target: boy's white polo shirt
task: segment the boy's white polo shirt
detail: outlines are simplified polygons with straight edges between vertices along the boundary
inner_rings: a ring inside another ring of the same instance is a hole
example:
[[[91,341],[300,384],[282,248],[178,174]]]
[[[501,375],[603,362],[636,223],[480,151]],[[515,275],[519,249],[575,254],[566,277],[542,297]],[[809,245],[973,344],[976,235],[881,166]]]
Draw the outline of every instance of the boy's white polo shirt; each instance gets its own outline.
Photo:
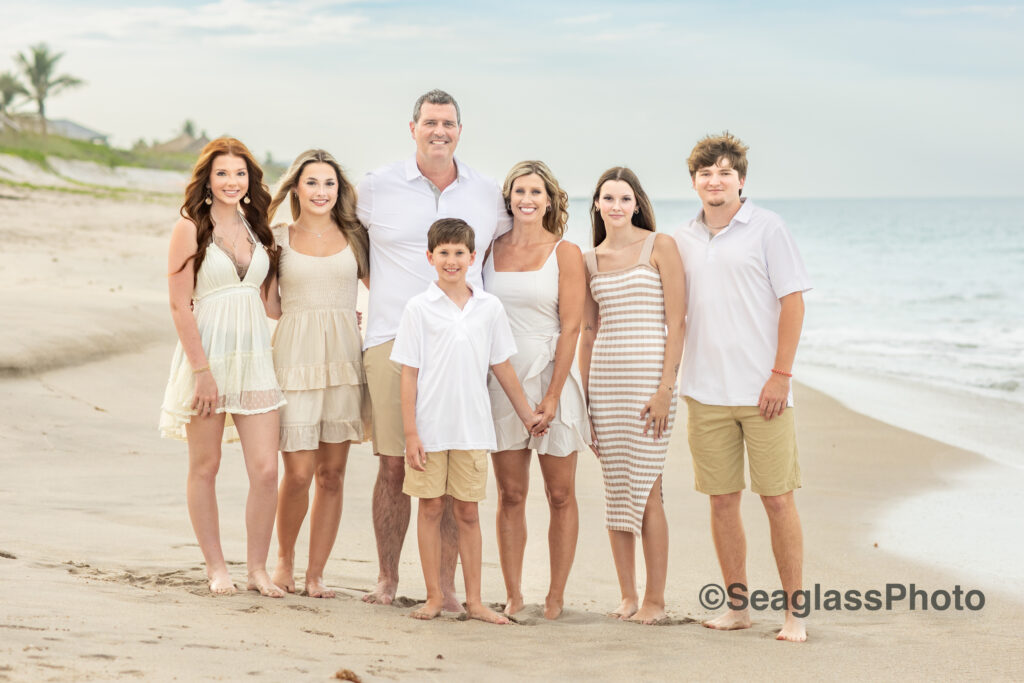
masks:
[[[774,365],[778,342],[778,326],[781,307],[779,300],[784,295],[811,290],[810,279],[793,238],[778,215],[746,200],[727,227],[713,237],[703,221],[703,212],[674,234],[685,268],[687,295],[686,331],[679,392],[707,405],[735,406],[755,406]],[[793,403],[791,392],[787,403]]]
[[[511,219],[505,209],[502,195],[497,183],[455,158],[457,179],[436,196],[434,187],[418,168],[414,156],[368,173],[358,185],[357,218],[368,230],[370,246],[369,253],[371,286],[369,292],[367,325],[363,348],[370,348],[395,338],[405,303],[436,279],[436,273],[426,258],[428,228],[437,219],[454,217],[466,221],[474,230],[476,248],[482,253],[494,236],[509,229]],[[483,290],[480,258],[469,269],[466,280],[472,288]]]
[[[475,287],[469,300],[461,310],[433,281],[426,291],[410,299],[403,312],[390,359],[398,363],[418,368],[416,423],[418,433],[427,453],[453,449],[466,450],[483,449],[494,451],[497,447],[487,387],[487,374],[490,366],[505,361],[517,352],[508,319],[499,299]]]

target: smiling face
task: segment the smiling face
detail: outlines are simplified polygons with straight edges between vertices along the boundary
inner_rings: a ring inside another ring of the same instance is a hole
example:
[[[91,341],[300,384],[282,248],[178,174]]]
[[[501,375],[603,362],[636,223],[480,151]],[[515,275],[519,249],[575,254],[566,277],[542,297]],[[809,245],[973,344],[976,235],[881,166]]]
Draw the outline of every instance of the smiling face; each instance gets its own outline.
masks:
[[[301,214],[319,216],[328,215],[338,201],[338,180],[336,171],[330,164],[319,162],[314,162],[306,165],[303,169],[294,190],[299,201]]]
[[[452,162],[461,132],[461,126],[458,122],[457,110],[453,104],[434,104],[426,102],[421,105],[419,121],[410,122],[410,129],[417,146],[417,160],[422,163]]]
[[[602,184],[595,205],[607,229],[612,228],[623,228],[631,224],[633,214],[637,207],[635,194],[630,184],[622,180],[608,180]]]
[[[248,190],[249,185],[248,168],[244,158],[229,154],[220,154],[212,162],[208,185],[214,201],[231,206],[236,206]]]
[[[508,196],[509,206],[514,222],[533,223],[542,221],[545,214],[550,209],[551,201],[544,182],[539,175],[533,173],[515,178]]]
[[[475,261],[475,252],[471,251],[465,244],[457,243],[440,243],[431,251],[427,251],[428,260],[437,272],[439,284],[457,284],[465,281],[469,269]]]
[[[745,181],[732,166],[728,158],[722,157],[714,165],[698,168],[693,178],[693,186],[704,206],[709,207],[738,206],[740,199],[740,193]]]

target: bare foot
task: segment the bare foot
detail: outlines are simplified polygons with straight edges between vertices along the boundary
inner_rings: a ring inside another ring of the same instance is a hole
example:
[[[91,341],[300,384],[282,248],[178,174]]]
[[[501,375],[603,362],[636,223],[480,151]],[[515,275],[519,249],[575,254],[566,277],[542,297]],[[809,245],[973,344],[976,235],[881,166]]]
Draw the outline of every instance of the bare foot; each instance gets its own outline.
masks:
[[[557,619],[561,615],[563,608],[563,599],[556,599],[549,596],[545,600],[544,617],[549,620]]]
[[[466,608],[466,614],[471,618],[495,624],[503,625],[511,623],[505,615],[495,612],[482,604],[471,605],[467,603]]]
[[[413,618],[423,620],[430,620],[435,618],[441,614],[443,610],[441,602],[428,599],[424,605],[409,614]]]
[[[623,599],[619,606],[613,611],[608,613],[608,616],[618,619],[627,619],[633,616],[637,612],[638,606],[636,601],[631,599]]]
[[[237,589],[227,572],[214,574],[209,580],[209,587],[211,592],[215,595],[231,595],[237,593]]]
[[[257,591],[265,597],[282,598],[285,594],[283,589],[273,583],[265,570],[249,573],[247,590]]]
[[[748,610],[730,610],[714,618],[701,622],[705,627],[717,630],[737,630],[750,628],[751,624],[750,614]]]
[[[521,596],[508,598],[503,612],[505,615],[510,616],[514,615],[523,609],[525,605],[524,602],[523,597]]]
[[[446,612],[453,612],[460,613],[464,611],[464,607],[458,600],[454,592],[443,594],[443,610]]]
[[[391,605],[394,599],[397,589],[397,582],[392,582],[383,580],[379,580],[377,585],[373,591],[363,596],[361,600],[369,604],[384,605]]]
[[[781,640],[793,642],[805,642],[807,638],[805,626],[803,620],[796,617],[789,613],[787,613],[783,627],[776,637],[776,640]]]
[[[645,603],[642,607],[633,614],[628,620],[646,625],[652,625],[663,619],[667,616],[663,607],[656,605],[649,605]]]
[[[309,597],[318,598],[333,598],[337,595],[334,590],[327,587],[323,582],[322,577],[311,577],[307,576],[305,582],[305,592]]]
[[[295,582],[293,572],[293,563],[287,562],[283,559],[279,558],[271,581],[276,585],[291,593],[295,593]]]

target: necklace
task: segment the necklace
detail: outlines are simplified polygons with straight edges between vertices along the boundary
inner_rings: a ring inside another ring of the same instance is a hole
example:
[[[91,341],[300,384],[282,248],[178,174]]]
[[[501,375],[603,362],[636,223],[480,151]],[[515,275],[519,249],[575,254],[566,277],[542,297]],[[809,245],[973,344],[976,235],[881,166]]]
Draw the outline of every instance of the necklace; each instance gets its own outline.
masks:
[[[330,228],[331,226],[326,227],[322,231],[318,232],[312,229],[308,229],[300,224],[296,223],[296,227],[300,230],[309,234],[314,235],[318,239],[322,237]]]
[[[234,235],[234,237],[231,242],[231,251],[234,256],[235,253],[235,249],[237,241],[240,236],[242,232],[243,228],[242,222],[239,215],[236,213],[236,229]],[[221,241],[225,241],[222,237]],[[216,222],[214,226],[216,229]]]

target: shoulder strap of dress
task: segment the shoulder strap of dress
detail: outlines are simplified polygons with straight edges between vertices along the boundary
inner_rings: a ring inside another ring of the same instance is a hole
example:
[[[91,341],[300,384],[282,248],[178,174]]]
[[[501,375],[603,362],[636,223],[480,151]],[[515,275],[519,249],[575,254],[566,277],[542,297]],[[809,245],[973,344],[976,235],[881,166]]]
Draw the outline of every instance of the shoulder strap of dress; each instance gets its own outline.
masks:
[[[598,272],[596,254],[595,250],[589,250],[584,255],[589,277],[593,277]]]
[[[638,264],[649,264],[653,250],[655,239],[658,234],[652,231],[650,235],[646,238],[642,248],[638,262]]]

